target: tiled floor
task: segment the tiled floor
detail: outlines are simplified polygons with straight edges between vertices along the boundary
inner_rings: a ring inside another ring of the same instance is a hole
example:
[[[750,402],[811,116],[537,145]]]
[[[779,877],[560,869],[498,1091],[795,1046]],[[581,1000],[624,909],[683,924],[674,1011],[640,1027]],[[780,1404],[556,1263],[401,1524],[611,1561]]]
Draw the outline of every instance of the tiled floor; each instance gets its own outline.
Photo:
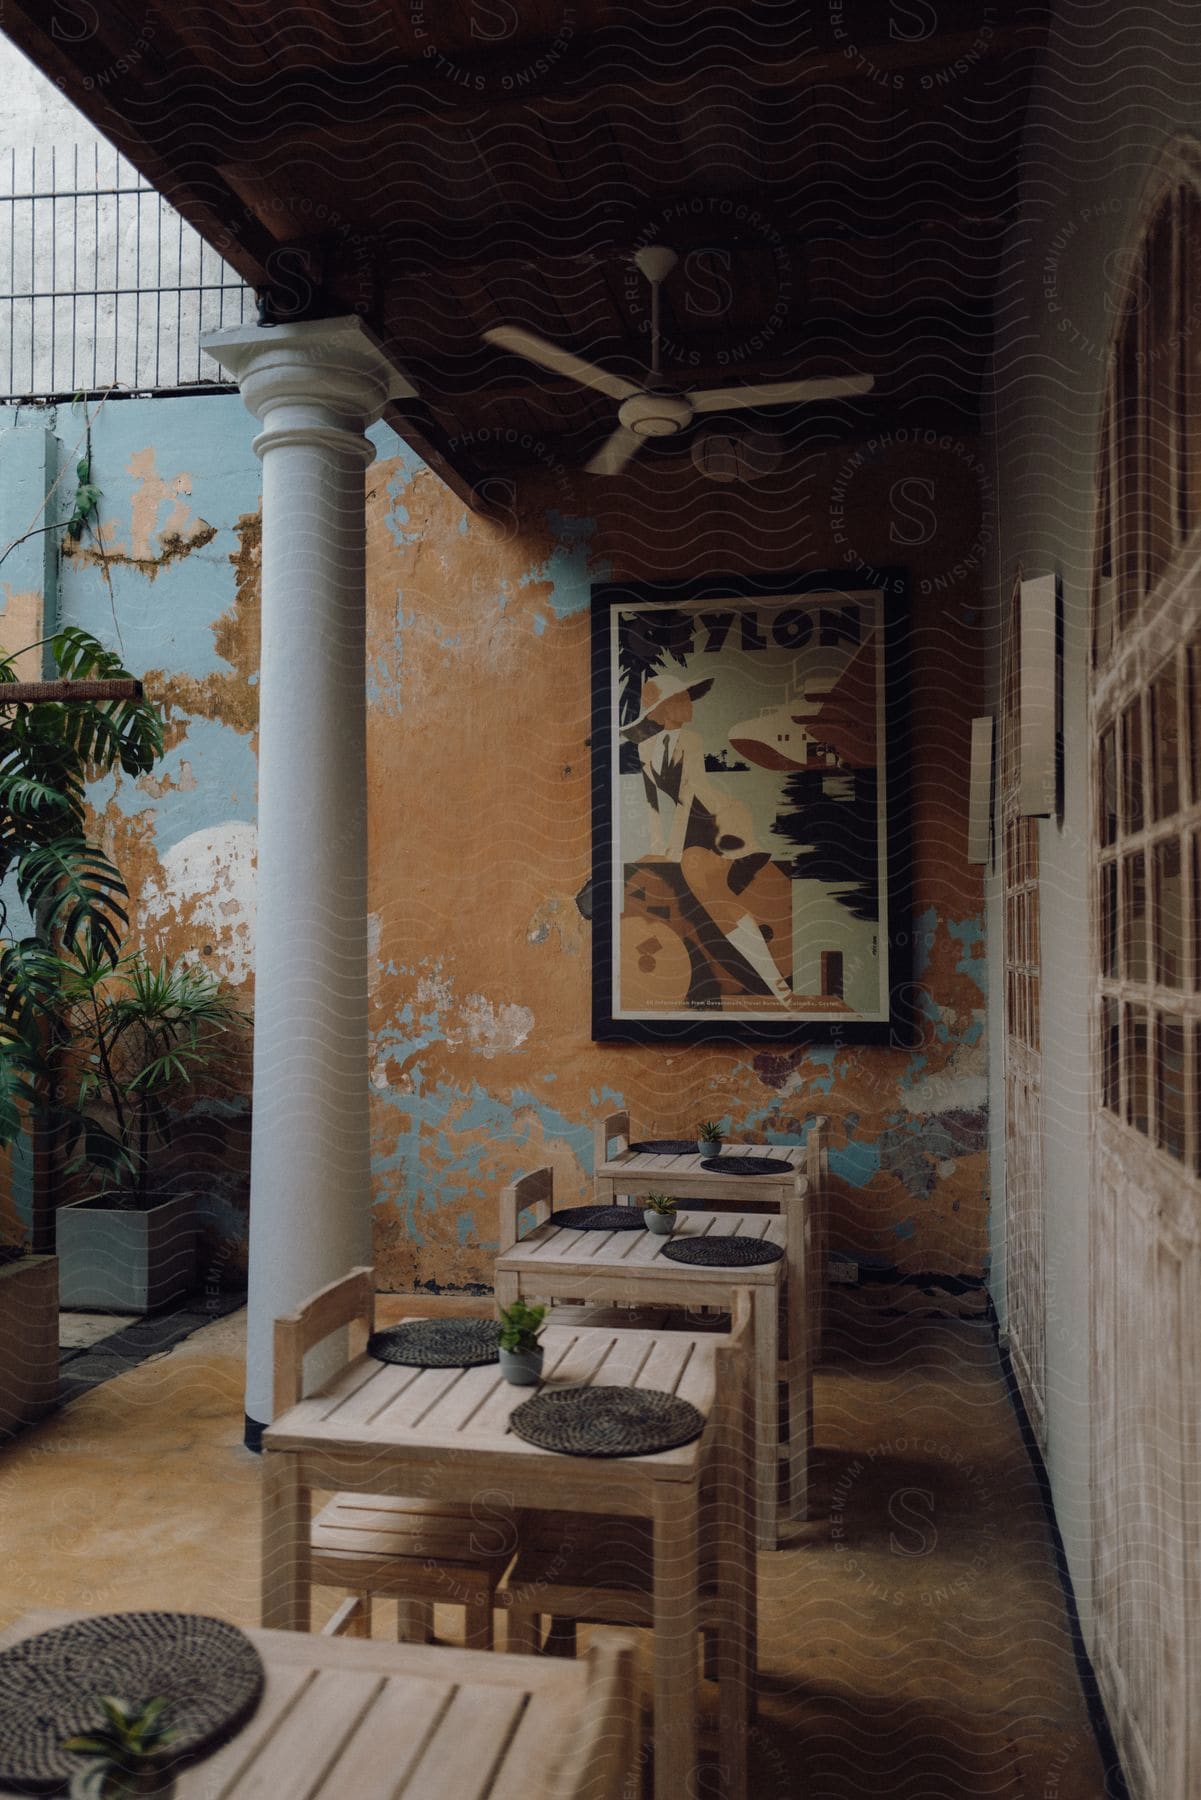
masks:
[[[792,1531],[788,1548],[761,1557],[761,1703],[753,1737],[755,1800],[1101,1800],[1106,1782],[1076,1676],[1069,1632],[1036,1484],[1004,1387],[989,1329],[979,1320],[892,1316],[852,1292],[837,1296],[838,1324],[818,1383],[819,1523]],[[37,1604],[103,1609],[151,1606],[194,1608],[253,1624],[257,1611],[258,1460],[242,1448],[241,1314],[207,1326],[166,1352],[77,1397],[63,1412],[0,1452],[5,1554],[0,1563],[0,1621]]]
[[[125,1316],[108,1313],[95,1313],[63,1310],[59,1315],[59,1345],[63,1351],[77,1351],[89,1349],[102,1340],[134,1322],[134,1315]]]

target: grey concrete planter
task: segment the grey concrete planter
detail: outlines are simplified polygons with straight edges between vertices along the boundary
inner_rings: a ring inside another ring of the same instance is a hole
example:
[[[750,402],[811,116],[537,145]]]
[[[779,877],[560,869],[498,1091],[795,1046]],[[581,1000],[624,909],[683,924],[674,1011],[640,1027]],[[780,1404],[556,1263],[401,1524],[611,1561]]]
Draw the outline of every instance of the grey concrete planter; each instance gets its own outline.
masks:
[[[539,1346],[533,1349],[516,1351],[500,1348],[498,1353],[501,1373],[504,1379],[512,1385],[523,1386],[536,1386],[542,1375],[544,1350]]]
[[[0,1266],[0,1440],[44,1415],[57,1404],[59,1364],[57,1258],[50,1256],[30,1256]]]
[[[655,1235],[669,1235],[674,1231],[678,1217],[678,1213],[674,1211],[667,1213],[659,1212],[647,1207],[644,1211],[644,1222],[647,1229]]]
[[[58,1208],[56,1216],[61,1307],[135,1314],[153,1311],[183,1296],[195,1284],[197,1231],[195,1198],[189,1194],[168,1197],[143,1211],[117,1209],[105,1195]]]

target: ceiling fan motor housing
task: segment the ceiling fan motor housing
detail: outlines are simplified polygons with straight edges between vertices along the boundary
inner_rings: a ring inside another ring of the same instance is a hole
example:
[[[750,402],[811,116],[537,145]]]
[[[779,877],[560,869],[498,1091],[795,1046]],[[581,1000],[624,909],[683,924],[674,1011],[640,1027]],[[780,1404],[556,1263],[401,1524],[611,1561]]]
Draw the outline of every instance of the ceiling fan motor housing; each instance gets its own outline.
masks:
[[[619,409],[618,416],[622,426],[643,438],[672,436],[686,428],[694,416],[694,409],[687,399],[675,394],[640,392],[624,400]]]

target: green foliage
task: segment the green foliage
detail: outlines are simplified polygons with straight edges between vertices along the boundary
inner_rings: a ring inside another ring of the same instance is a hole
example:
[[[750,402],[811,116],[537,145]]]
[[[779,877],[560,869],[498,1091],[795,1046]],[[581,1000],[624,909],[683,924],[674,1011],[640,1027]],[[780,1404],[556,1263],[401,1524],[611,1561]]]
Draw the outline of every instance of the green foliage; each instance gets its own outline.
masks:
[[[677,1209],[677,1202],[674,1197],[660,1192],[651,1192],[642,1197],[643,1207],[658,1214],[669,1215],[674,1213]]]
[[[723,1134],[720,1125],[715,1121],[703,1121],[697,1128],[697,1140],[704,1142],[721,1142]]]
[[[64,1741],[63,1749],[91,1758],[72,1785],[72,1796],[96,1796],[98,1800],[118,1800],[144,1791],[141,1780],[152,1770],[155,1757],[173,1741],[175,1733],[166,1721],[170,1703],[160,1696],[137,1708],[117,1698],[99,1695],[98,1702],[106,1723],[92,1732],[81,1734]]]
[[[173,1107],[197,1078],[217,1071],[236,1054],[238,1040],[229,1033],[250,1017],[208,971],[183,961],[152,964],[138,952],[113,961],[75,941],[57,960],[62,1072],[70,1077],[61,1119],[66,1145],[77,1152],[65,1172],[86,1172],[100,1188],[114,1187],[141,1201],[151,1192],[155,1153],[168,1139]]]
[[[38,1080],[49,1075],[60,997],[61,962],[54,952],[75,947],[83,957],[116,964],[127,919],[127,892],[119,870],[87,836],[86,784],[118,768],[133,776],[148,772],[163,752],[162,723],[156,708],[146,700],[3,702],[3,685],[17,681],[16,654],[0,657],[0,882],[11,881],[33,920],[33,934],[16,939],[9,933],[7,909],[0,900],[0,1144],[10,1143],[21,1131],[28,1108],[36,1103]],[[131,679],[121,660],[85,631],[68,626],[47,640],[59,675],[68,679]]]
[[[518,1298],[510,1307],[501,1309],[499,1315],[501,1324],[500,1347],[508,1351],[527,1352],[536,1349],[547,1310],[543,1305],[531,1306]]]
[[[66,533],[74,541],[79,541],[86,525],[93,523],[98,518],[98,505],[103,492],[91,482],[91,454],[87,454],[77,462],[76,470],[78,484],[72,513],[65,522]]]

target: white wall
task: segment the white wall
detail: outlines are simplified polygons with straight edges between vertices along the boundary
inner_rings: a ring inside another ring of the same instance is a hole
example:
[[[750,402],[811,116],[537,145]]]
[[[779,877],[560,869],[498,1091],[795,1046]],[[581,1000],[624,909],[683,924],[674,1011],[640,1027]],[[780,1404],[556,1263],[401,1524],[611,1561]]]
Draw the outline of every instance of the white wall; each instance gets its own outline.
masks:
[[[1063,820],[1040,825],[1043,998],[1044,1174],[1048,1284],[1048,1471],[1087,1635],[1089,1618],[1089,1116],[1087,833],[1089,829],[1087,713],[1088,595],[1098,423],[1114,312],[1148,174],[1166,143],[1181,130],[1201,135],[1201,32],[1196,4],[1159,0],[1154,9],[1113,0],[1061,0],[1029,120],[1022,218],[1008,244],[1011,274],[999,295],[995,406],[999,539],[996,616],[1003,620],[1019,564],[1027,576],[1056,570],[1061,575],[1065,613],[1065,806]],[[1004,1209],[1001,918],[998,876],[989,892],[992,1008],[993,1268],[1003,1269]],[[1004,1320],[1004,1283],[997,1278],[993,1295]]]
[[[143,181],[49,79],[0,34],[0,398],[71,393],[115,384],[134,389],[213,381],[217,372],[198,348],[201,333],[252,315],[253,305],[239,278]],[[5,201],[8,196],[119,188],[127,191],[82,200]],[[33,292],[61,297],[9,307],[7,296]],[[119,287],[141,289],[140,299],[103,293]],[[179,289],[203,285],[227,291],[183,294]]]

